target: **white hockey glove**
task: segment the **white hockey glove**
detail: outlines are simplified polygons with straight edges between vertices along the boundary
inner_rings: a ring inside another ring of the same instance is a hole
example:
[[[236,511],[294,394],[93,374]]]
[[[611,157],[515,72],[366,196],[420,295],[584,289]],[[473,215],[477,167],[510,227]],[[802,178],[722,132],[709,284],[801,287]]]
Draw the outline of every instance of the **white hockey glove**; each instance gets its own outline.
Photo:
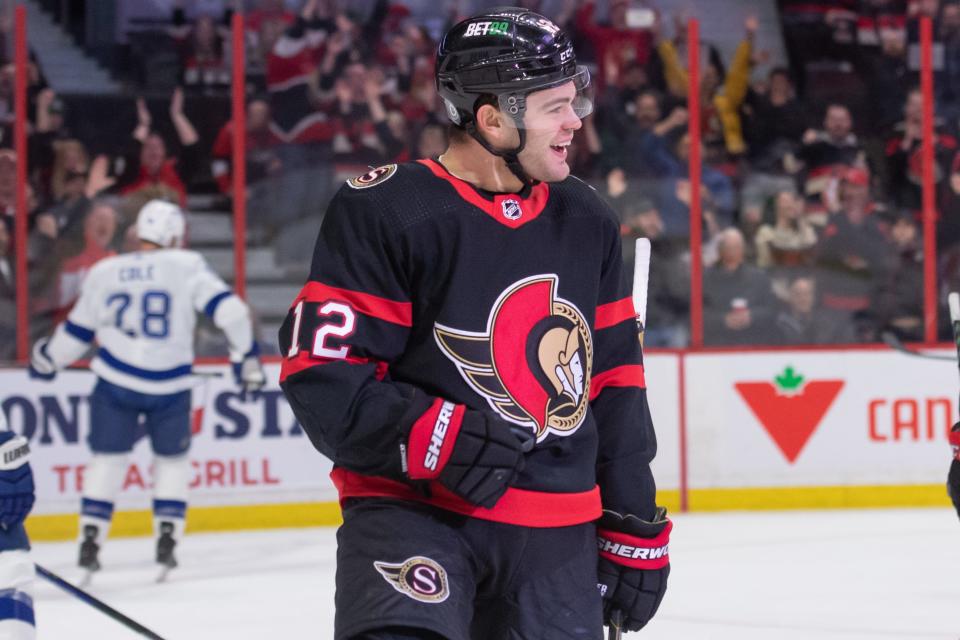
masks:
[[[266,382],[265,374],[256,350],[254,349],[245,356],[241,362],[233,363],[233,369],[236,383],[241,389],[240,400],[245,400],[262,389]]]
[[[57,371],[57,366],[47,353],[48,338],[42,338],[35,343],[31,354],[31,359],[28,373],[31,378],[40,379],[49,381],[55,378]]]

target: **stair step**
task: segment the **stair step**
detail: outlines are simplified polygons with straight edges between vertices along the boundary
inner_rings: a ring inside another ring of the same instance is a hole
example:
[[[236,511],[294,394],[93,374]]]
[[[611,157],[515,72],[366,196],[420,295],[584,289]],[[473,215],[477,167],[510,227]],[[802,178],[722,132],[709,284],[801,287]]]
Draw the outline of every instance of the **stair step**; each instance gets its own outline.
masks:
[[[282,322],[291,304],[301,289],[300,285],[290,284],[251,284],[247,285],[246,297],[249,305],[255,310],[257,317],[263,320],[277,321]]]
[[[274,282],[288,280],[286,271],[275,264],[274,253],[270,247],[252,247],[247,249],[245,262],[247,283],[254,283],[260,281],[267,281]],[[232,248],[206,247],[193,247],[205,257],[213,270],[226,280],[233,281],[235,277],[234,266],[234,254]]]
[[[228,200],[224,195],[217,193],[202,193],[200,194],[188,194],[187,199],[187,208],[192,211],[201,211],[222,210],[223,213],[230,214]]]
[[[189,240],[190,247],[196,250],[206,247],[218,247],[225,248],[233,246],[234,238],[234,231],[232,214],[223,212],[211,212],[207,213],[187,213],[187,236]],[[245,235],[248,248],[265,244],[267,239],[265,231],[260,228],[248,228]]]
[[[90,94],[119,92],[120,87],[98,63],[82,51],[38,4],[36,0],[23,1],[27,14],[27,37],[32,49],[36,54],[52,89],[60,93],[83,93]]]

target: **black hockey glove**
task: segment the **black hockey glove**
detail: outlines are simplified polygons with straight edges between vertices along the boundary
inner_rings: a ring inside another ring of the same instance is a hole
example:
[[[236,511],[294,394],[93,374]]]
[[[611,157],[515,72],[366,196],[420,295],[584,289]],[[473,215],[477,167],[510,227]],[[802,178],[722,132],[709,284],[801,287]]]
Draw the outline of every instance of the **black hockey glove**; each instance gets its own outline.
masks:
[[[605,509],[597,527],[599,555],[598,578],[600,591],[604,601],[604,623],[609,626],[616,610],[622,614],[620,628],[626,631],[637,631],[646,625],[656,612],[664,595],[670,570],[668,548],[672,522],[666,518],[666,508],[657,508],[653,523],[630,515],[625,516]]]
[[[949,441],[952,447],[953,454],[953,458],[948,475],[947,487],[948,493],[960,518],[960,422],[954,424],[949,435]]]
[[[487,508],[493,507],[525,464],[523,453],[533,447],[533,433],[524,439],[524,430],[512,429],[510,424],[491,413],[469,410],[463,406],[438,399],[413,425],[408,436],[405,458],[407,476],[413,480],[437,480],[451,491],[471,503]]]

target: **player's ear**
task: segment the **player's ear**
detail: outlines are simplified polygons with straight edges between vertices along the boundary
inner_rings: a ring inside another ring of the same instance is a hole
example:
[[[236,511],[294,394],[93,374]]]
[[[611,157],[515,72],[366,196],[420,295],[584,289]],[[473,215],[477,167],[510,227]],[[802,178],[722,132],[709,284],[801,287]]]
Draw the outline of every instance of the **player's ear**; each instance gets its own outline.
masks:
[[[490,104],[483,104],[477,110],[475,118],[479,132],[491,143],[497,148],[504,148],[517,145],[513,140],[514,131],[507,121],[507,116],[495,106]]]

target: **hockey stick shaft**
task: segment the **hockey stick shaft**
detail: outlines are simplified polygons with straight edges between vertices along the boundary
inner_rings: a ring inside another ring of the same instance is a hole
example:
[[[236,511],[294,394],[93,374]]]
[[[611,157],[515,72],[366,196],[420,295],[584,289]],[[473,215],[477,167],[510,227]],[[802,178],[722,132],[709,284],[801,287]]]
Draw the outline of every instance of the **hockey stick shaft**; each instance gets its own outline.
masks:
[[[633,281],[632,299],[637,318],[639,338],[642,346],[646,323],[646,313],[651,247],[650,240],[646,238],[638,238],[635,244],[635,255]]]
[[[621,628],[623,621],[623,612],[619,609],[615,609],[611,612],[611,616],[608,635],[608,640],[621,640],[622,634]]]
[[[224,378],[224,373],[217,371],[204,371],[192,370],[189,375],[201,378]],[[89,367],[81,365],[69,365],[60,370],[65,371],[90,371]],[[11,369],[20,369],[25,370],[29,369],[29,365],[13,364],[5,365],[4,368]]]
[[[636,315],[639,341],[642,347],[646,323],[646,313],[651,247],[650,240],[646,238],[636,239],[632,297],[633,304]],[[620,640],[622,635],[622,628],[624,613],[620,608],[614,608],[610,613],[608,640]]]
[[[921,352],[913,350],[904,345],[900,339],[890,331],[885,331],[880,334],[881,339],[886,345],[895,350],[906,355],[935,360],[948,360],[953,361],[954,357],[950,356],[931,354]]]
[[[38,574],[56,586],[95,608],[106,615],[142,636],[154,640],[165,640],[161,636],[139,623],[106,604],[87,592],[77,587],[36,563],[36,570]]]

